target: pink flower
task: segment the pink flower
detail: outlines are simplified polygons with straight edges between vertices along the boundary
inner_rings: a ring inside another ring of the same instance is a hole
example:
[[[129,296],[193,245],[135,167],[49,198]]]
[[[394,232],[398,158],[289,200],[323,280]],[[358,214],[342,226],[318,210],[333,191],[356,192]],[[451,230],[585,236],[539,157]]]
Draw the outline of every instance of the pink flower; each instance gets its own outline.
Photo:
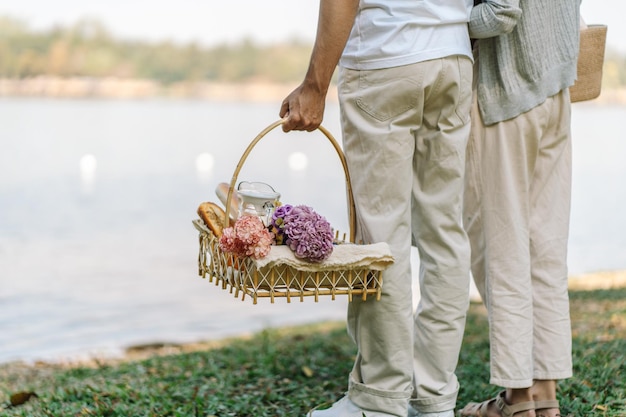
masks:
[[[267,230],[259,217],[250,215],[246,215],[238,218],[233,227],[225,228],[220,238],[219,244],[222,251],[232,253],[239,257],[244,257],[249,256],[255,259],[260,259],[264,257],[269,253],[272,242],[272,234]]]

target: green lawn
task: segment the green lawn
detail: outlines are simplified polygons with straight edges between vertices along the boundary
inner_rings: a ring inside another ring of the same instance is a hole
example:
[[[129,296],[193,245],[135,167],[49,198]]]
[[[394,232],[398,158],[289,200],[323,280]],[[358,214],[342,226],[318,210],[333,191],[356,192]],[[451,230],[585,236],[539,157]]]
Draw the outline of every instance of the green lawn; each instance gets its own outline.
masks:
[[[267,330],[251,338],[232,340],[210,349],[119,363],[103,362],[95,366],[65,367],[42,364],[36,366],[0,365],[0,416],[63,416],[221,416],[303,416],[314,405],[339,398],[345,390],[355,351],[340,322],[291,329]],[[558,384],[562,415],[578,416],[626,416],[626,288],[620,289],[570,292],[573,329],[574,377]],[[497,392],[499,388],[488,384],[489,351],[485,312],[482,304],[472,304],[458,373],[462,388],[458,400],[460,407],[469,401],[482,400]],[[12,406],[10,402],[21,403],[29,394],[30,399],[22,404]]]

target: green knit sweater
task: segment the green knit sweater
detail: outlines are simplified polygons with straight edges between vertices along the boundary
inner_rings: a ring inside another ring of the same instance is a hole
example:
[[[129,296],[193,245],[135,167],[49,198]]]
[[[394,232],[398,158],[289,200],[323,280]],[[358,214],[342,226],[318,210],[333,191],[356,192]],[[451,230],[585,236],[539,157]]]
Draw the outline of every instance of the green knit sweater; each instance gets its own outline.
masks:
[[[576,78],[576,70],[579,45],[580,0],[484,0],[472,9],[469,26],[471,38],[478,39],[478,83],[477,90],[479,106],[484,123],[488,125],[516,117],[544,102],[547,98],[572,85]]]

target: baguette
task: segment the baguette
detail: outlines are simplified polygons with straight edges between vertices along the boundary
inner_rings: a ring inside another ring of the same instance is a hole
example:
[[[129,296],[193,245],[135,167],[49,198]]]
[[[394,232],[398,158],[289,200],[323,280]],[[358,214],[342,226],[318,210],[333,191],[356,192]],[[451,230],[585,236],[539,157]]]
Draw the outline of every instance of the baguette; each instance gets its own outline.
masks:
[[[239,212],[239,198],[236,191],[234,191],[231,198],[230,205],[229,218],[233,221],[237,220]],[[227,198],[229,190],[229,184],[223,182],[218,184],[215,190],[216,194],[224,206],[227,207]]]
[[[215,236],[219,238],[222,234],[224,226],[224,220],[226,216],[225,211],[218,205],[212,202],[202,202],[197,209],[197,213],[203,221],[209,228],[213,232]]]

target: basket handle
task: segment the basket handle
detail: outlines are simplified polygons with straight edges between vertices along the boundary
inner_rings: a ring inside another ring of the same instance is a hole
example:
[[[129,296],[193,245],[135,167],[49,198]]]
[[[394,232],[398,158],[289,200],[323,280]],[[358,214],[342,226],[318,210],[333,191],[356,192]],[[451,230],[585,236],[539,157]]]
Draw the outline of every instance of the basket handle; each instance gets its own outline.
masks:
[[[354,243],[355,239],[356,222],[355,207],[350,178],[346,160],[343,152],[338,143],[332,135],[327,129],[320,125],[317,130],[321,131],[330,142],[334,148],[342,164],[345,176],[347,196],[348,200],[350,235],[350,242]],[[241,157],[230,182],[229,188],[226,201],[230,204],[226,204],[224,223],[224,228],[228,227],[231,203],[238,176],[246,159],[256,145],[265,135],[278,126],[282,125],[286,119],[281,119],[274,122],[261,131],[252,141],[248,146]]]

